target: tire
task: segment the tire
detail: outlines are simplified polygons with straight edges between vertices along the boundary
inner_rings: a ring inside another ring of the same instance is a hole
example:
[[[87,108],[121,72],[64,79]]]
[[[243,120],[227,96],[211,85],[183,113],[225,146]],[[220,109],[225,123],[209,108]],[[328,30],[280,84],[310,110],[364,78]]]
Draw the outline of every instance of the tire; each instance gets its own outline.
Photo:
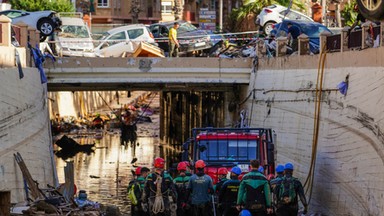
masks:
[[[271,21],[269,22],[268,22],[263,26],[264,34],[269,35],[272,30],[273,30],[272,25],[276,23],[272,21]]]
[[[47,36],[51,35],[54,31],[55,26],[54,25],[53,21],[48,18],[42,18],[44,19],[40,19],[37,24],[37,28],[42,36]]]
[[[357,0],[358,6],[361,14],[366,18],[370,20],[374,20],[375,21],[380,20],[384,20],[384,0]]]

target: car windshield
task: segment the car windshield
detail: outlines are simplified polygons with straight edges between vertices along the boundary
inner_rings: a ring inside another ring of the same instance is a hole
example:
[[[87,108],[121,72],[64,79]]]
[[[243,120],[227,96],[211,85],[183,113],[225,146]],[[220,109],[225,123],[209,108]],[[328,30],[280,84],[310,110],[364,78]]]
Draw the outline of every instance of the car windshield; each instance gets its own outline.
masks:
[[[110,34],[111,33],[105,32],[101,35],[101,36],[99,40],[103,40],[107,38]]]
[[[62,32],[59,33],[59,37],[68,38],[89,38],[90,36],[86,27],[86,26],[65,25],[64,25],[62,27],[61,25]]]
[[[177,31],[180,34],[193,31],[195,31],[198,29],[195,26],[187,22],[182,22],[184,23],[180,23],[180,25]],[[166,27],[169,29],[174,26],[173,25],[173,24],[170,25]]]
[[[257,140],[199,140],[200,159],[207,161],[230,161],[234,160],[235,161],[248,161],[252,159],[258,158],[257,151]]]
[[[313,38],[319,37],[319,34],[324,31],[332,33],[324,26],[312,25],[301,25],[301,27],[302,33],[306,34],[308,37]]]

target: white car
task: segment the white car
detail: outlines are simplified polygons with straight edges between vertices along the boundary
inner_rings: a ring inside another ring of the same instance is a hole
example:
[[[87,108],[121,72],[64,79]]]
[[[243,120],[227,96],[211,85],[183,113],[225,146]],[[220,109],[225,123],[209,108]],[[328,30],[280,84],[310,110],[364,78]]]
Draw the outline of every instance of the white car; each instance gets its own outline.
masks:
[[[313,21],[311,18],[299,12],[292,10],[292,9],[288,11],[288,8],[283,6],[274,4],[269,6],[262,9],[261,13],[257,16],[256,21],[256,25],[258,25],[263,29],[265,34],[269,35],[270,33],[273,28],[273,24],[282,22],[283,18],[291,20],[298,20]]]
[[[130,25],[119,27],[112,29],[104,33],[100,40],[100,44],[95,48],[95,52],[96,56],[103,57],[121,57],[124,52],[130,53],[134,52],[135,48],[141,41],[146,42],[151,44],[155,44],[154,38],[152,34],[149,30],[148,27],[142,24],[134,24]]]
[[[74,17],[61,17],[62,21],[61,32],[57,33],[55,38],[56,42],[56,49],[58,56],[78,56],[91,57],[95,57],[93,40],[91,36],[91,33],[87,25],[83,19]]]
[[[56,28],[58,28],[61,24],[61,20],[57,17],[55,12],[53,11],[42,11],[30,12],[19,10],[6,10],[0,12],[0,15],[4,15],[11,19],[12,20],[12,24],[16,24],[21,21],[22,22],[23,22],[29,26],[35,28],[40,31],[41,35],[44,36],[48,36],[52,34]]]

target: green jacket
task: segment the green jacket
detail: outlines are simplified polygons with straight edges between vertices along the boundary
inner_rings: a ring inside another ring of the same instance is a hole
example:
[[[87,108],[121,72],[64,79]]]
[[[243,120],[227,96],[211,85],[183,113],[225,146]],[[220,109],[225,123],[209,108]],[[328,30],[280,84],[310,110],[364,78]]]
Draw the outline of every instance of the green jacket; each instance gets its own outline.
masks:
[[[129,183],[127,190],[128,193],[130,189],[133,184],[136,184],[140,187],[134,187],[134,192],[137,199],[140,204],[141,200],[142,194],[146,180],[144,177],[140,176],[138,177],[136,178],[138,179],[135,179],[130,182]]]
[[[268,182],[269,181],[265,178],[266,177],[256,170],[254,170],[244,175],[244,176],[240,184],[240,187],[238,193],[237,204],[240,205],[244,205],[246,204],[247,192],[247,188],[246,186],[248,185],[255,189],[262,185],[264,185],[264,191],[265,195],[266,207],[269,208],[271,207],[271,196],[270,187]]]
[[[180,176],[180,175],[173,180],[173,181],[175,185],[177,193],[177,200],[179,204],[184,202],[185,204],[188,200],[188,192],[187,187],[189,183],[190,177],[191,176]]]

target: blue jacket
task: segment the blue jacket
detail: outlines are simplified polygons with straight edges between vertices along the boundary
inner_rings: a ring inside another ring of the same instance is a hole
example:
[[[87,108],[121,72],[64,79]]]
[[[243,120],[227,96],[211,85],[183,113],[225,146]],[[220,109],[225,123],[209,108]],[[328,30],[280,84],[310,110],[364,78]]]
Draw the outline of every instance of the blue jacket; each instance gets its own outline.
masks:
[[[204,204],[208,202],[211,202],[211,194],[213,194],[213,182],[210,176],[203,174],[205,175],[197,175],[195,174],[191,176],[187,189],[188,188],[191,194],[191,200],[193,205],[197,205]]]

